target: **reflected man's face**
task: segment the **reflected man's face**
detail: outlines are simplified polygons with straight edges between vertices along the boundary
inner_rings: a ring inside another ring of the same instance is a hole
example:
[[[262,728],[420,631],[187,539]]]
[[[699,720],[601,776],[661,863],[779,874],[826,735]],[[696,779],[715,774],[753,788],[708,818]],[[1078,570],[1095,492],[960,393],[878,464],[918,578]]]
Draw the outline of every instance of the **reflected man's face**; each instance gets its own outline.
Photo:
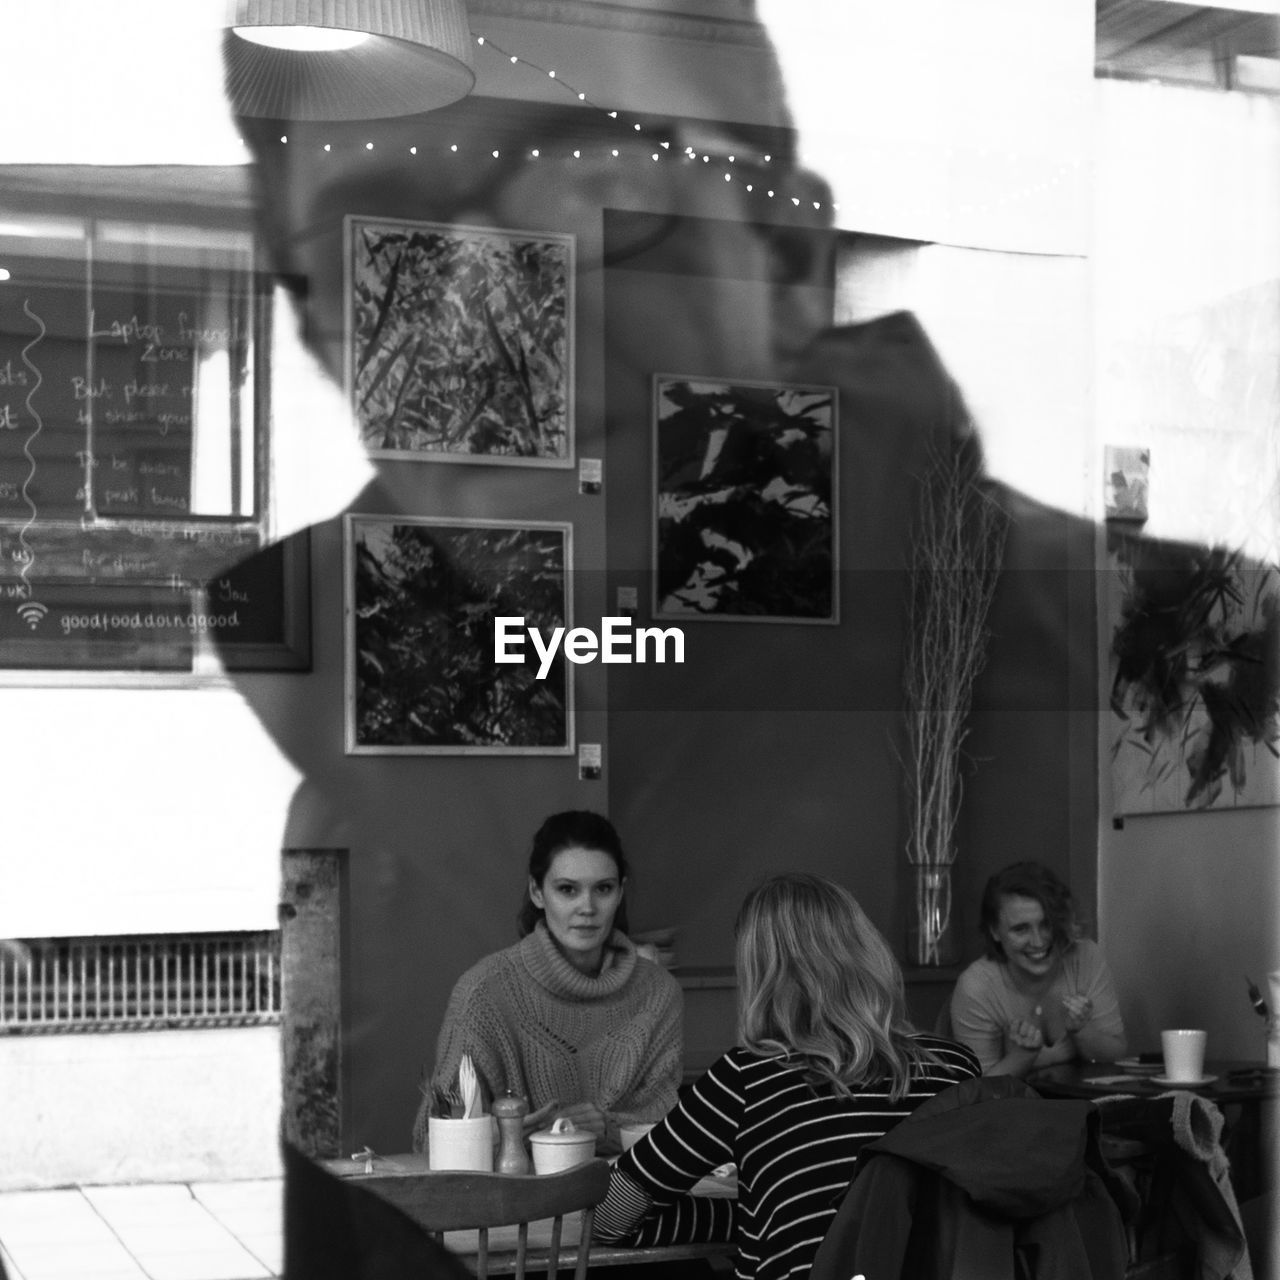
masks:
[[[779,347],[807,340],[806,323],[778,314],[761,291],[745,306],[741,280],[775,280],[796,270],[762,216],[790,203],[784,214],[797,217],[790,192],[804,191],[802,214],[810,226],[820,219],[810,208],[817,184],[728,134],[692,136],[675,126],[618,133],[577,127],[576,112],[560,112],[513,140],[509,114],[500,143],[475,124],[453,144],[437,121],[379,121],[376,127],[297,125],[287,144],[268,141],[262,162],[272,222],[284,247],[287,269],[305,280],[307,337],[336,381],[342,382],[346,316],[342,219],[349,214],[571,234],[575,236],[578,291],[596,290],[604,260],[603,211],[611,209],[649,214],[641,244],[611,243],[613,264],[621,266],[646,249],[685,220],[663,246],[664,269],[698,277],[705,283],[674,311],[652,290],[647,312],[638,309],[615,322],[607,336],[610,356],[638,369],[652,368],[646,352],[655,331],[675,334],[691,368],[768,368]],[[377,137],[372,149],[361,140],[367,132]]]

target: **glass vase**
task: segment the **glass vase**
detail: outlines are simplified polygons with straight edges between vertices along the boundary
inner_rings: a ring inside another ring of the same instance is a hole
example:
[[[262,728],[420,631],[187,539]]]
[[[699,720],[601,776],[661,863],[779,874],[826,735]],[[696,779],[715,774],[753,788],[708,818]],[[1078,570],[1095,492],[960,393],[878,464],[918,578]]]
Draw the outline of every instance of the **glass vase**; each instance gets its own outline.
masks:
[[[958,964],[960,956],[959,930],[953,913],[951,871],[947,866],[913,866],[912,871],[912,899],[908,907],[907,964],[921,967],[943,967]]]

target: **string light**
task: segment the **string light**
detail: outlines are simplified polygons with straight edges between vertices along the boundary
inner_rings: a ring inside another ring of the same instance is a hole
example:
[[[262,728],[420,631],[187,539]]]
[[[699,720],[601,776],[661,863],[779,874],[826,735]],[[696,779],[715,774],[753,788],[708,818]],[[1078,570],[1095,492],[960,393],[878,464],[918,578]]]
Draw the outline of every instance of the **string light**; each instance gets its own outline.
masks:
[[[1051,198],[1052,192],[1082,166],[1078,156],[1064,163],[1055,174],[1016,191],[1005,191],[980,204],[965,203],[955,207],[957,213],[978,215],[1020,201]],[[587,94],[565,81],[555,69],[543,68],[529,60],[500,48],[484,35],[475,35],[477,47],[491,49],[512,65],[525,65],[561,85],[575,100],[592,106],[609,119],[624,124],[617,109],[607,110],[589,102]],[[1002,148],[969,148],[967,152],[980,158],[1020,160],[1019,154]],[[656,148],[650,152],[651,162],[660,162],[663,151],[671,152],[671,139],[650,136],[649,143]],[[825,206],[818,200],[802,201],[800,196],[790,195],[791,204],[798,210],[803,203],[811,204],[814,211],[821,211]],[[699,154],[692,145],[685,145],[678,155],[687,162],[698,160]],[[630,122],[631,132],[646,135],[646,125],[634,120]],[[764,194],[771,200],[780,195],[787,199],[788,192],[764,188]],[[526,159],[541,159],[543,152],[541,147],[533,147],[527,152]],[[736,152],[717,158],[720,162],[735,165],[737,160]],[[868,143],[869,154],[877,156],[884,154],[883,146]],[[755,195],[758,189],[754,182],[743,182],[740,189]],[[757,164],[771,165],[773,157],[767,152]],[[573,160],[582,159],[583,149],[579,147],[571,152]],[[451,154],[460,154],[459,144],[455,142],[447,148]],[[364,143],[364,151],[373,152],[376,144],[371,140]],[[618,148],[611,147],[608,154],[616,160],[621,154]],[[333,143],[324,142],[324,153],[333,153]],[[925,213],[927,205],[919,204],[911,212]],[[827,208],[838,213],[841,206],[833,201]],[[420,148],[415,144],[408,148],[410,154],[416,156]],[[702,163],[709,164],[713,156],[703,152]],[[731,172],[724,171],[723,176],[725,183],[733,180]],[[288,145],[288,135],[280,135],[280,145]],[[501,152],[495,148],[490,153],[495,160],[500,158]]]

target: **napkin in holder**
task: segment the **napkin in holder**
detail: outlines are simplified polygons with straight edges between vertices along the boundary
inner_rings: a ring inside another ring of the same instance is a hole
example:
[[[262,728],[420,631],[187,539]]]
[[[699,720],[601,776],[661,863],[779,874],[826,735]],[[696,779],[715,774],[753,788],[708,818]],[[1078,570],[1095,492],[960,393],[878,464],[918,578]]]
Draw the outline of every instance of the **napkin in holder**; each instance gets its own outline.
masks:
[[[431,1170],[466,1170],[488,1172],[493,1171],[494,1129],[492,1117],[483,1111],[478,1079],[470,1055],[464,1055],[459,1068],[459,1094],[461,1098],[461,1116],[429,1116],[428,1121],[428,1153]]]

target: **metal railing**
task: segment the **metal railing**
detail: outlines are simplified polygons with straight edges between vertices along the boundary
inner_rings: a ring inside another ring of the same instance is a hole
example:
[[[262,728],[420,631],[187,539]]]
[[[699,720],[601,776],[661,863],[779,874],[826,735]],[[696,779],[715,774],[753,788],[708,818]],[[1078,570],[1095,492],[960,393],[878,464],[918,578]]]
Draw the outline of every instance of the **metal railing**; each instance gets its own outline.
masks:
[[[40,939],[6,944],[0,951],[0,1034],[151,1029],[279,1023],[281,1014],[279,932]]]

